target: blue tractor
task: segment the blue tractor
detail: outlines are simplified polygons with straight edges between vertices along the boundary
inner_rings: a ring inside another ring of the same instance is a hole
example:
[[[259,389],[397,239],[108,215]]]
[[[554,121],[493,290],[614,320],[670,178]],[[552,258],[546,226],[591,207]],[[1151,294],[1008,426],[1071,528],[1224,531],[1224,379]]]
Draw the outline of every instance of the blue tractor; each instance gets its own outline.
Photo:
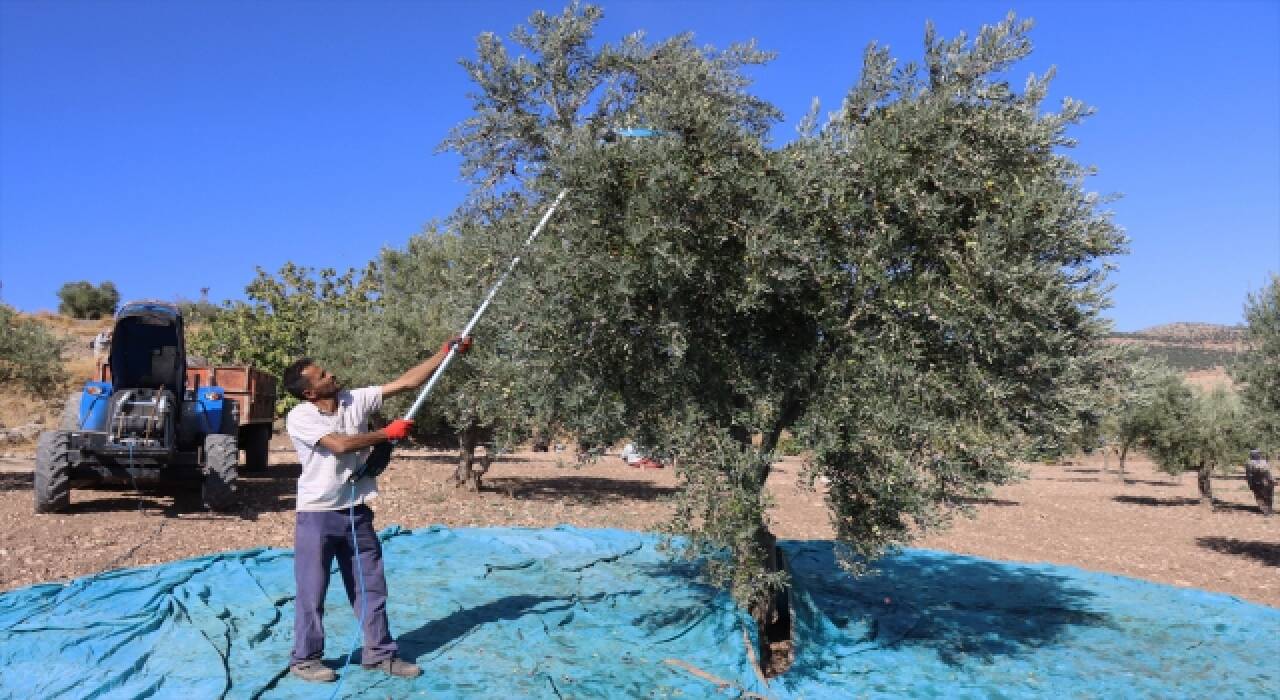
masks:
[[[182,315],[178,307],[165,302],[143,301],[125,304],[116,315],[108,361],[97,378],[111,381],[88,381],[80,392],[71,396],[60,429],[40,434],[34,476],[35,511],[39,513],[64,512],[69,508],[71,485],[107,482],[133,483],[178,480],[201,480],[203,504],[210,509],[225,510],[235,507],[241,438],[240,403],[219,386],[199,386],[200,372],[188,374]],[[256,444],[248,446],[252,458],[265,466],[267,441],[270,437],[269,421],[263,430],[250,431]]]

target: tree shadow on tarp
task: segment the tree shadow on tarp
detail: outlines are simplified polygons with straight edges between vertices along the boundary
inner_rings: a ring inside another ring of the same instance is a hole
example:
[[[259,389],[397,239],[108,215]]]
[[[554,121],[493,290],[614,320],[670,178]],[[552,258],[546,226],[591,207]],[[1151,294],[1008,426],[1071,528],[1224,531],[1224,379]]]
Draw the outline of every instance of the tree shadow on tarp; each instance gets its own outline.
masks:
[[[1036,567],[985,560],[942,552],[909,549],[875,561],[873,573],[853,579],[839,567],[831,541],[785,542],[784,546],[793,578],[793,611],[797,657],[792,672],[803,674],[839,664],[824,658],[911,648],[932,650],[943,663],[953,666],[1026,655],[1061,638],[1071,627],[1108,625],[1107,617],[1089,608],[1093,593],[1071,586],[1069,580]]]

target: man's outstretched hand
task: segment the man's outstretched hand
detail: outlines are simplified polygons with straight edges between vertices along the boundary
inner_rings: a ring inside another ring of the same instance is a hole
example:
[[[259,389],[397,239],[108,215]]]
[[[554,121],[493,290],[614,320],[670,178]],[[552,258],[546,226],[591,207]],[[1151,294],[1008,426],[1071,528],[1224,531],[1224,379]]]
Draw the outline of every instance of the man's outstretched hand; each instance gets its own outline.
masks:
[[[441,347],[441,352],[447,354],[450,349],[456,346],[458,354],[465,354],[471,347],[473,340],[472,336],[455,336],[444,343]]]
[[[412,427],[414,422],[410,420],[396,419],[387,425],[383,430],[384,434],[392,441],[400,441],[406,439]]]

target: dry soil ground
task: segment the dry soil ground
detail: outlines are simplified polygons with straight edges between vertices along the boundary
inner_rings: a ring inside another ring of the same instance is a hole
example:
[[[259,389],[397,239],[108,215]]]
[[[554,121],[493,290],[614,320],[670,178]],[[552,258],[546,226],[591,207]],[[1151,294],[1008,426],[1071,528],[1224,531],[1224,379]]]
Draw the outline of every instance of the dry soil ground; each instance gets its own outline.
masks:
[[[1094,456],[1063,465],[1028,465],[1029,479],[997,490],[991,498],[975,504],[975,519],[959,519],[951,530],[924,538],[919,545],[997,559],[1054,562],[1231,594],[1280,608],[1280,516],[1263,519],[1239,473],[1214,482],[1218,504],[1212,511],[1197,504],[1193,474],[1180,479],[1155,472],[1146,460],[1131,458],[1124,479],[1114,473],[1115,460]],[[201,510],[198,490],[170,487],[135,490],[125,487],[73,490],[70,514],[32,515],[30,450],[11,452],[0,458],[0,590],[90,574],[110,568],[146,565],[237,548],[291,546],[292,510],[298,467],[288,444],[277,435],[272,455],[273,465],[265,474],[242,479],[243,509],[235,514],[214,514]],[[676,481],[670,470],[635,470],[611,455],[579,468],[564,454],[520,452],[497,460],[481,493],[469,493],[446,484],[456,458],[453,452],[405,451],[380,480],[381,496],[376,502],[377,524],[473,526],[499,525],[544,526],[566,523],[582,526],[653,530],[667,518]],[[769,483],[778,504],[771,514],[776,534],[785,538],[828,538],[831,534],[821,494],[797,487],[800,459],[791,457],[776,469]]]

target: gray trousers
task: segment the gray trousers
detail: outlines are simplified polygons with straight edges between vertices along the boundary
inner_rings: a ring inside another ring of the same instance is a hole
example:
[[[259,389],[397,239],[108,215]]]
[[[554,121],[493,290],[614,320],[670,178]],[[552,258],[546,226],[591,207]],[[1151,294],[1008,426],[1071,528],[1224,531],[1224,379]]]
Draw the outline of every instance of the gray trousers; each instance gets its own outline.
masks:
[[[387,590],[380,543],[373,526],[373,511],[364,504],[354,507],[354,515],[349,511],[296,512],[295,547],[295,576],[297,591],[295,603],[295,640],[290,663],[322,658],[325,639],[323,624],[324,604],[330,577],[330,566],[336,557],[346,592],[357,617],[364,616],[362,631],[363,637],[362,664],[372,664],[395,655],[398,647],[390,634],[386,610]],[[355,552],[352,546],[352,522],[353,516],[365,599],[360,601],[361,581],[357,579]]]

